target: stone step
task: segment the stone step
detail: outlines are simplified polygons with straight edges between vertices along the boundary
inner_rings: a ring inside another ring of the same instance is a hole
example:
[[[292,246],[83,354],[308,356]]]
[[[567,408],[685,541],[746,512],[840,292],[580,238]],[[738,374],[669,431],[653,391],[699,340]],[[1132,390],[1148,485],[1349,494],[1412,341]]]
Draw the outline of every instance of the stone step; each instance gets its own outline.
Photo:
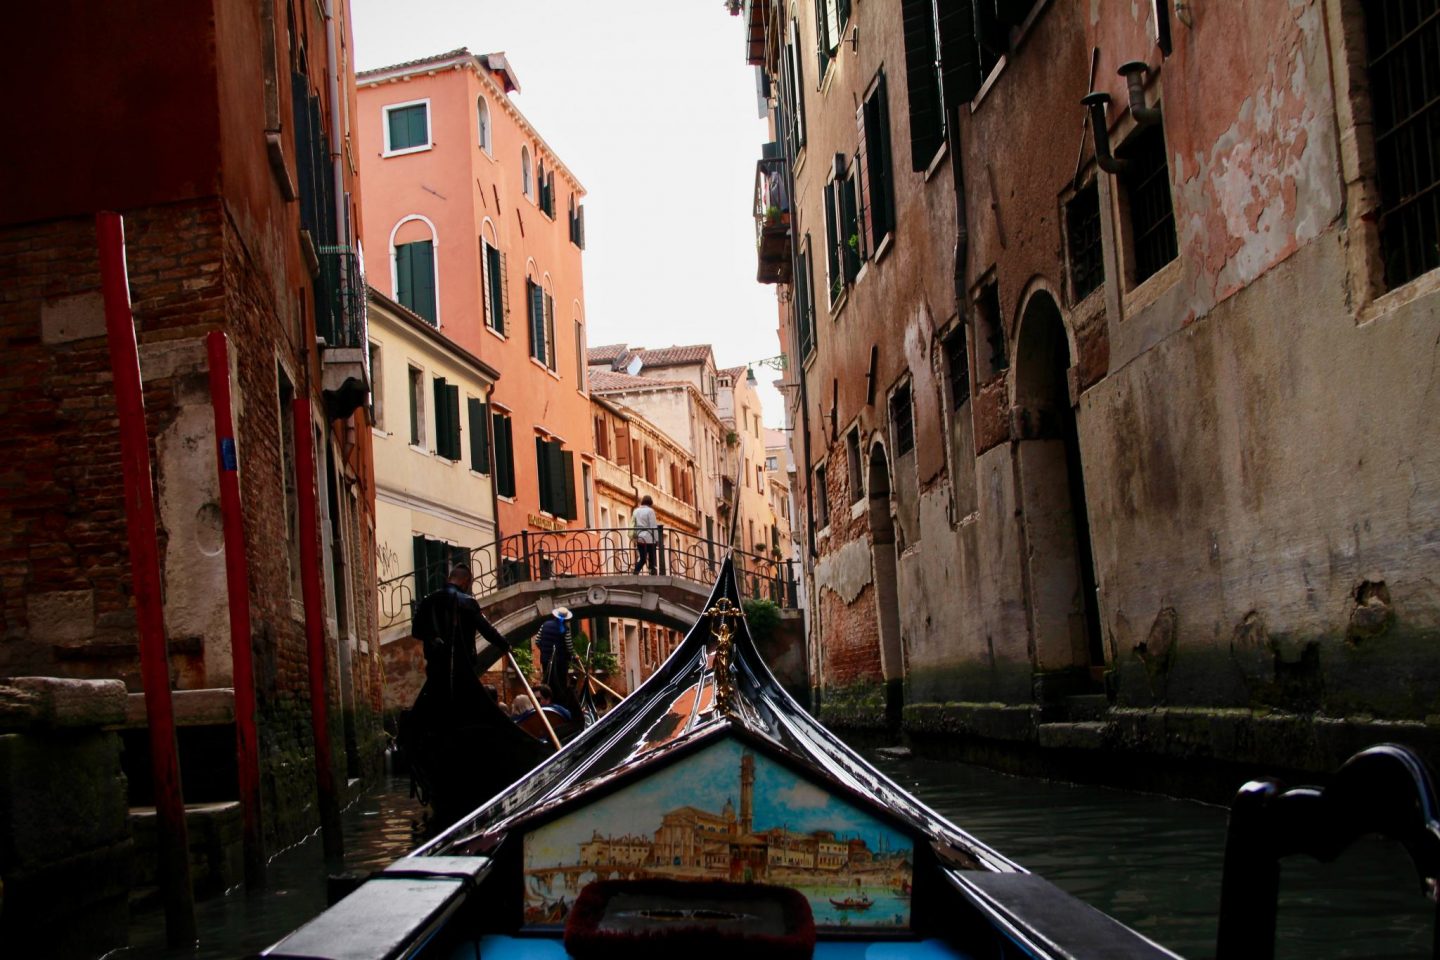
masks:
[[[242,882],[244,877],[243,818],[239,801],[186,804],[186,824],[190,853],[191,882],[197,898],[217,895]],[[156,849],[156,812],[154,806],[138,806],[129,808],[129,824],[135,847],[135,889],[131,902],[143,910],[156,890],[158,856]]]
[[[1104,747],[1104,735],[1108,724],[1101,722],[1039,723],[1036,728],[1039,745],[1043,748],[1096,750]]]
[[[1066,719],[1072,722],[1096,721],[1105,719],[1110,708],[1110,702],[1104,694],[1082,694],[1065,697],[1063,702],[1066,714]]]
[[[193,690],[174,690],[171,694],[175,723],[178,727],[223,725],[234,724],[234,688],[208,688]],[[146,707],[143,693],[129,693],[125,721],[120,725],[123,730],[147,727]]]

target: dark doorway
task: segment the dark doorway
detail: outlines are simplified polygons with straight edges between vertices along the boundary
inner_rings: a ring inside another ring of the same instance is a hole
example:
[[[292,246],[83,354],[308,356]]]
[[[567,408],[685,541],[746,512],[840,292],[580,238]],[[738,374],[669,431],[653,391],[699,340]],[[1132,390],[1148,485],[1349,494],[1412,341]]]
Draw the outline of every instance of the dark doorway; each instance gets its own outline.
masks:
[[[895,526],[892,508],[890,475],[884,449],[878,444],[872,448],[869,460],[867,518],[871,538],[872,570],[875,593],[881,670],[886,683],[887,702],[886,719],[893,724],[899,724],[903,702],[904,660],[900,626]]]
[[[1015,368],[1015,388],[1019,427],[1017,460],[1026,544],[1027,585],[1036,672],[1041,675],[1056,674],[1082,680],[1082,686],[1099,679],[1105,664],[1076,412],[1069,391],[1070,350],[1063,321],[1053,299],[1043,291],[1032,298],[1019,326]],[[1067,682],[1058,691],[1081,692]]]

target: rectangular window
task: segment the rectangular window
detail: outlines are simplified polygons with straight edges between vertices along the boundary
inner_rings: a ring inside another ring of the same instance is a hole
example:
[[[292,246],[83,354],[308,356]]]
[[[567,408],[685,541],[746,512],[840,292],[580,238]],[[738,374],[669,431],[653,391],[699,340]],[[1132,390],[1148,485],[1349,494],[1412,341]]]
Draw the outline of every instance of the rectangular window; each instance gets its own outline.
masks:
[[[859,431],[858,426],[847,433],[846,442],[850,503],[857,503],[863,496],[862,466]]]
[[[1134,285],[1139,285],[1178,256],[1178,247],[1171,196],[1165,143],[1162,125],[1158,123],[1141,130],[1131,137],[1118,152],[1120,158],[1128,162],[1128,167],[1120,177],[1128,210]]]
[[[527,308],[529,335],[530,356],[539,362],[548,366],[545,349],[545,295],[543,289],[532,280],[527,280]]]
[[[987,382],[995,375],[1008,367],[1008,357],[997,281],[992,277],[980,290],[975,303],[975,320],[977,355],[977,375],[982,382]],[[982,356],[986,360],[981,363]]]
[[[897,456],[905,455],[914,449],[914,429],[910,387],[908,383],[895,390],[890,399],[889,410],[893,439]]]
[[[595,451],[597,455],[605,459],[610,459],[609,438],[604,416],[595,416],[594,421]]]
[[[855,179],[853,165],[850,174],[842,179],[832,179],[826,186],[824,192],[826,215],[827,251],[827,277],[829,285],[829,302],[832,307],[839,301],[847,284],[858,274],[860,259],[860,241],[856,216]]]
[[[481,240],[484,259],[485,283],[484,307],[486,324],[497,333],[505,334],[504,267],[501,252],[487,241]]]
[[[813,496],[816,512],[816,525],[818,529],[825,529],[830,523],[829,511],[827,477],[826,466],[822,463],[814,469],[814,487]]]
[[[835,51],[838,41],[833,35],[834,6],[835,0],[815,0],[815,13],[818,67],[817,74],[817,85],[822,82]]]
[[[494,479],[497,495],[512,498],[516,495],[513,448],[512,419],[507,413],[492,412],[491,422],[492,428],[491,435],[494,452]]]
[[[799,357],[803,360],[810,355],[815,345],[815,327],[812,284],[813,270],[812,245],[809,234],[807,234],[796,267],[794,306],[797,328]]]
[[[773,472],[778,470],[778,457],[771,455],[773,456],[767,456],[765,463],[766,470]]]
[[[588,464],[582,464],[582,485],[585,516],[584,520],[586,528],[594,528],[594,521],[593,485],[591,473],[592,467]],[[595,621],[598,626],[599,621]]]
[[[544,318],[545,356],[544,361],[551,371],[558,371],[558,362],[556,344],[555,306],[553,297],[549,293],[545,293],[543,302]]]
[[[435,265],[432,239],[396,245],[396,298],[398,302],[432,324],[438,326],[435,279]]]
[[[408,382],[410,425],[410,445],[421,447],[425,446],[426,433],[424,387],[424,376],[422,371],[413,367],[408,367]]]
[[[1066,206],[1066,228],[1073,297],[1077,303],[1102,286],[1104,279],[1104,269],[1100,206],[1097,183],[1093,179],[1078,191]]]
[[[856,158],[856,193],[859,203],[859,224],[868,239],[868,252],[874,254],[882,239],[895,228],[895,209],[893,199],[893,180],[886,82],[884,71],[878,75],[857,114],[859,141]]]
[[[481,474],[490,474],[490,416],[488,404],[474,397],[467,399],[467,406],[469,422],[470,467],[474,471]]]
[[[914,171],[925,171],[945,140],[945,117],[936,65],[938,58],[932,0],[901,0],[901,12],[905,46],[906,84],[908,96],[911,167]]]
[[[791,139],[791,155],[792,159],[804,148],[806,140],[806,126],[804,112],[804,95],[802,62],[800,54],[798,23],[792,18],[789,27],[789,42],[785,48],[784,55],[786,59],[782,65],[786,72],[785,82],[788,110],[788,132]]]
[[[576,503],[573,456],[572,452],[563,450],[563,442],[536,436],[537,469],[540,509],[558,518],[573,520],[576,516]]]
[[[300,575],[298,492],[296,470],[296,453],[294,433],[294,386],[283,368],[277,365],[277,406],[279,428],[281,484],[284,492],[285,520],[287,535],[287,555],[291,598],[299,598],[302,594]]]
[[[574,344],[576,361],[576,389],[583,392],[586,388],[586,375],[587,371],[586,358],[586,352],[584,348],[584,339],[583,324],[578,319],[574,321]]]
[[[1363,2],[1367,40],[1367,61],[1378,186],[1380,194],[1379,227],[1386,288],[1394,288],[1440,265],[1440,163],[1437,159],[1437,132],[1440,128],[1440,54],[1440,18],[1433,0],[1398,2]]]
[[[569,236],[570,242],[581,250],[585,249],[584,224],[584,205],[577,203],[573,194],[570,199],[569,218]]]
[[[469,563],[470,555],[466,548],[418,534],[412,534],[413,568],[416,581],[416,597],[421,598],[443,587],[448,578],[449,569],[455,565]]]
[[[964,324],[958,324],[943,340],[943,348],[952,409],[957,410],[969,399],[969,379],[968,354]]]
[[[384,430],[383,373],[383,366],[382,355],[379,345],[370,341],[368,345],[371,374],[371,384],[369,409],[370,423],[377,429]]]
[[[384,107],[385,119],[384,129],[385,139],[385,155],[391,155],[428,149],[431,145],[428,118],[429,101],[419,101],[410,103]]]
[[[453,462],[461,459],[461,436],[459,394],[458,386],[449,385],[444,378],[436,377],[433,382],[434,404],[436,427],[436,454]]]

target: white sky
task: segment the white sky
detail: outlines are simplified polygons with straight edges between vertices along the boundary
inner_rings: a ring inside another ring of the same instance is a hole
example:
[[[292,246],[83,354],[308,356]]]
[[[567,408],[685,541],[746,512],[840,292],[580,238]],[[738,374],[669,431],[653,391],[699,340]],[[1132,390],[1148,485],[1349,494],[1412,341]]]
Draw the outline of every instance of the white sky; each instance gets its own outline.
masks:
[[[746,64],[742,18],[728,16],[720,0],[411,0],[352,0],[357,69],[363,70],[468,46],[472,53],[504,51],[522,86],[512,99],[588,190],[583,268],[589,344],[621,342],[648,347],[710,342],[721,368],[779,355],[775,288],[757,283],[752,209],[754,167],[768,134],[757,114],[754,69]],[[756,366],[766,425],[784,426],[780,395],[769,385],[781,374]]]

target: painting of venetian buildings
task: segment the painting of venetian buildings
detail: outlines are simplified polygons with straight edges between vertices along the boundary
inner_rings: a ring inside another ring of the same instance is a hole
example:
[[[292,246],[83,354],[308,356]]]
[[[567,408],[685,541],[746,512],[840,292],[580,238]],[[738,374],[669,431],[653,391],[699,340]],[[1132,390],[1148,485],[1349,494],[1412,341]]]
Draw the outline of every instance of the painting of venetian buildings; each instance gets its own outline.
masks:
[[[903,929],[909,924],[913,850],[909,838],[732,739],[726,739],[643,780],[535,830],[525,837],[526,921],[533,924],[561,923],[582,887],[596,879],[664,878],[769,883],[795,888],[808,897],[818,927]]]

